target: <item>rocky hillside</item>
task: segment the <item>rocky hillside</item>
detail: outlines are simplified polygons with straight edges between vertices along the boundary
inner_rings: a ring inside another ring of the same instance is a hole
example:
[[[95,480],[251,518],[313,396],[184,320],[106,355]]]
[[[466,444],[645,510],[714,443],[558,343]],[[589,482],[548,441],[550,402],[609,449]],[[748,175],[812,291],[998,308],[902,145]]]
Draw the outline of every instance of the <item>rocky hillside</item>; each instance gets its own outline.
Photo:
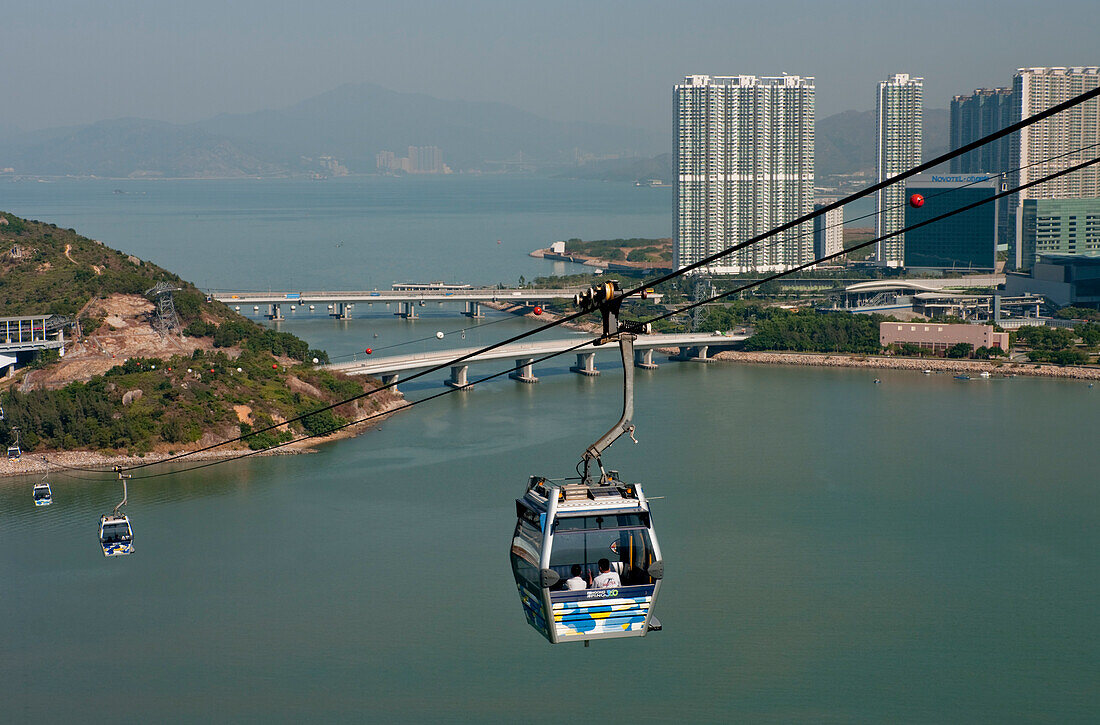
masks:
[[[291,334],[268,329],[244,318],[220,303],[209,302],[196,287],[154,264],[117,251],[65,229],[0,212],[0,317],[56,312],[80,321],[62,359],[51,350],[0,383],[0,400],[5,414],[0,423],[0,445],[13,439],[12,427],[19,426],[23,450],[88,450],[109,453],[165,453],[206,445],[279,423],[378,387],[376,382],[315,370],[313,360],[327,361],[327,355]],[[235,444],[260,449],[305,434],[327,434],[370,413],[392,407],[399,397],[381,393]],[[174,297],[181,324],[176,332],[163,334],[153,327],[154,306],[142,293],[161,280],[177,285]]]

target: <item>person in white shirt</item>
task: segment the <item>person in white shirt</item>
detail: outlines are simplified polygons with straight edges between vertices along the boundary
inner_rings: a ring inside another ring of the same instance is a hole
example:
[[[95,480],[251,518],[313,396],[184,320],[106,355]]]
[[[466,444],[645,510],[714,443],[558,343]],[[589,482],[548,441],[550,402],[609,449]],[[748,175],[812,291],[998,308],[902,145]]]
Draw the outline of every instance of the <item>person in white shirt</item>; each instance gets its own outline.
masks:
[[[605,558],[601,558],[598,562],[599,574],[593,581],[593,588],[616,588],[622,586],[620,578],[618,573],[611,571],[611,566],[609,560]]]
[[[581,576],[582,572],[582,568],[578,563],[571,566],[571,577],[565,581],[565,590],[583,590],[587,589],[587,583]]]

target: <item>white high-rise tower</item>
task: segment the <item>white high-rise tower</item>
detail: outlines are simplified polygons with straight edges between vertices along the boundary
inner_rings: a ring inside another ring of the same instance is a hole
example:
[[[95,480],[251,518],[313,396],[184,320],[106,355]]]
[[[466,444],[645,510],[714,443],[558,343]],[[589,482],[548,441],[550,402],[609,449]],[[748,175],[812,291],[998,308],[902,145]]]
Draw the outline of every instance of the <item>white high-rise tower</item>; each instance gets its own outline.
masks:
[[[1093,99],[1026,127],[1013,136],[1019,139],[1011,145],[1011,168],[1020,170],[1010,174],[1012,185],[1022,184],[1072,166],[1095,156],[1095,144],[1100,143],[1100,99]],[[1013,89],[1017,108],[1014,120],[1022,120],[1100,85],[1100,66],[1083,67],[1039,67],[1018,69],[1014,77]],[[1016,237],[1014,262],[1017,269],[1029,269],[1033,260],[1024,258],[1022,241],[1023,223],[1022,209],[1025,199],[1063,199],[1100,197],[1100,168],[1093,166],[1033,187],[1014,195]]]
[[[923,78],[902,73],[893,75],[885,81],[879,83],[876,104],[878,130],[877,149],[878,181],[885,181],[919,164],[922,152],[922,112]],[[876,237],[904,228],[905,212],[905,183],[898,183],[877,191]],[[880,265],[898,267],[904,264],[904,233],[876,244],[876,259]]]
[[[813,77],[787,76],[775,77],[691,75],[674,88],[674,165],[676,176],[676,212],[674,228],[674,265],[679,269],[812,211],[814,191],[814,149],[815,89]],[[788,269],[813,259],[813,225],[807,223],[734,253],[707,269],[715,274]]]

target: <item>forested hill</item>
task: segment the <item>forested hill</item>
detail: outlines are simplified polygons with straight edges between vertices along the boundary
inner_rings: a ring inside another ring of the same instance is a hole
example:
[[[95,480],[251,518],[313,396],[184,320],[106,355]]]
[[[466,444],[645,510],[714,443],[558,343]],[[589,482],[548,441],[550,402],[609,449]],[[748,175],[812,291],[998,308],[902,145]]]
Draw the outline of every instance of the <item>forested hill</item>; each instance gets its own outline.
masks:
[[[189,299],[202,297],[194,287],[159,266],[113,249],[78,234],[75,230],[60,228],[53,224],[27,220],[0,211],[0,316],[10,316],[52,313],[73,316],[94,298],[116,293],[141,294],[162,280],[176,283],[186,291],[177,295],[189,310],[195,307]]]
[[[66,229],[0,212],[0,317],[55,313],[79,319],[79,335],[70,327],[64,358],[51,349],[32,361],[22,359],[15,375],[0,381],[0,445],[14,441],[13,427],[20,428],[22,449],[29,452],[85,450],[106,453],[164,454],[224,441],[375,390],[378,382],[315,369],[314,359],[327,363],[327,355],[292,334],[266,328],[207,298],[190,283],[156,265],[118,251]],[[308,434],[328,435],[347,423],[393,406],[399,397],[385,391],[232,445],[261,449]],[[174,298],[182,329],[163,335],[152,326],[153,304],[142,294],[162,280],[178,286]]]

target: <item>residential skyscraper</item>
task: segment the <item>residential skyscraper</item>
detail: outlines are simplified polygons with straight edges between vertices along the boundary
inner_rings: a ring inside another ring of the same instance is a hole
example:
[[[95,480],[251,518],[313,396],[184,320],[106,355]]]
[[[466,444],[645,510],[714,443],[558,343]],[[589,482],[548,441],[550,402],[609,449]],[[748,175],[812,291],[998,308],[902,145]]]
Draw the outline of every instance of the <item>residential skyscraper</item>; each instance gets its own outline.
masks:
[[[1019,111],[1014,92],[1009,88],[977,89],[970,95],[953,97],[950,109],[950,149],[955,150],[1015,123],[1019,118]],[[1016,133],[1001,138],[951,160],[950,167],[952,174],[1002,174],[1013,170],[1013,145],[1020,143]],[[999,248],[1008,249],[1015,237],[1014,206],[1005,198],[998,205],[997,243]]]
[[[1095,156],[1096,148],[1084,148],[1100,142],[1100,99],[1093,99],[1022,129],[1018,135],[1018,143],[1013,145],[1012,167],[1020,170],[1012,175],[1013,186],[1025,183],[1076,164]],[[1100,85],[1100,66],[1084,67],[1039,67],[1018,69],[1014,77],[1013,89],[1018,107],[1017,119],[1021,120]],[[1015,243],[1012,258],[1017,269],[1028,269],[1033,261],[1024,253],[1023,236],[1023,203],[1029,199],[1068,199],[1100,197],[1100,168],[1093,166],[1031,188],[1015,195]]]
[[[899,72],[879,84],[876,101],[878,182],[885,181],[919,164],[922,152],[922,113],[923,79]],[[905,184],[897,183],[877,191],[876,237],[904,228],[905,214]],[[881,266],[901,267],[904,260],[904,235],[900,234],[876,244],[876,259]]]
[[[977,89],[970,95],[953,97],[950,109],[950,149],[954,150],[1008,126],[1018,120],[1018,111],[1012,89],[1008,88]],[[1007,136],[950,160],[951,174],[976,174],[987,173],[998,174],[1011,169],[1011,148],[1014,136]]]
[[[814,240],[814,258],[820,258],[838,253],[843,250],[843,239],[844,207],[840,206],[812,219]],[[827,205],[822,203],[813,205],[815,211]],[[832,260],[829,264],[837,264],[838,260]]]
[[[742,242],[811,211],[814,198],[814,167],[815,91],[814,78],[786,75],[779,77],[689,75],[674,90],[674,167],[676,171],[676,208],[674,224],[674,266],[680,268]],[[814,259],[812,224],[806,223],[729,255],[707,269],[714,273],[783,270]]]

